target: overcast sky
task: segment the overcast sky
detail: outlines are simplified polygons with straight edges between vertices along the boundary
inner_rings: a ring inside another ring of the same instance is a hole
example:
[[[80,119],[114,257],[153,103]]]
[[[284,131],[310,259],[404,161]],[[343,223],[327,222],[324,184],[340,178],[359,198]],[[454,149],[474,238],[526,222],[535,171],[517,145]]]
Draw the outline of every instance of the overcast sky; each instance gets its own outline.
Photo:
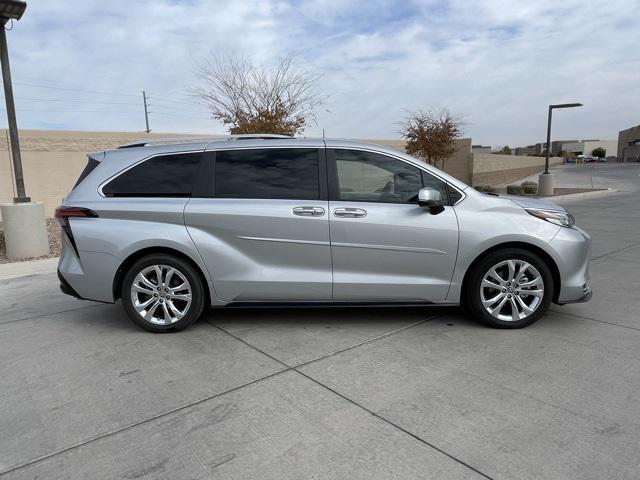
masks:
[[[307,129],[307,136],[319,135],[324,127],[327,137],[398,138],[399,123],[408,109],[445,107],[466,118],[465,135],[475,143],[520,146],[545,139],[547,104],[580,101],[586,106],[556,113],[553,134],[556,139],[617,138],[617,131],[640,123],[640,2],[636,0],[494,0],[408,1],[289,0],[135,0],[30,0],[24,18],[8,33],[19,128],[143,131],[142,89],[151,97],[151,127],[155,132],[226,133],[225,127],[209,118],[206,109],[188,96],[188,87],[195,84],[194,61],[212,54],[236,51],[268,65],[282,55],[292,55],[298,63],[322,71],[321,93],[331,94],[325,112],[319,112],[317,127]]]

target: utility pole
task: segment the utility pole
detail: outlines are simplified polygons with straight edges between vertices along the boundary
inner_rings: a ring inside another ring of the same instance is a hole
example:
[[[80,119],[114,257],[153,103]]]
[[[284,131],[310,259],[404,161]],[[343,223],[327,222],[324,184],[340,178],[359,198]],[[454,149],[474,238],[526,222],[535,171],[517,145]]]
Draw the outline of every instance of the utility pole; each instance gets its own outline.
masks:
[[[26,196],[20,150],[15,108],[11,78],[5,26],[8,19],[4,18],[0,22],[0,60],[2,68],[2,75],[6,105],[7,114],[12,157],[13,161],[17,197],[14,197],[14,203],[26,203],[32,200]]]
[[[146,133],[150,133],[151,131],[149,125],[148,106],[149,108],[148,102],[148,98],[145,91],[142,91],[144,108],[146,127]]]

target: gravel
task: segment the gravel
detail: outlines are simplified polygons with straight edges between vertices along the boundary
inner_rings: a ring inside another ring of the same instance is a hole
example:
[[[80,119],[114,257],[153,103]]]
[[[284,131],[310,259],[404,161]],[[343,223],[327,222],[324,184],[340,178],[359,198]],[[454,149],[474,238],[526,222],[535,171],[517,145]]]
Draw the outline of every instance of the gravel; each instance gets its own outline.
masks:
[[[46,220],[46,226],[48,238],[50,254],[37,258],[50,258],[59,256],[61,247],[61,240],[60,236],[61,234],[60,227],[53,217]],[[19,261],[31,260],[36,258],[29,258],[20,260],[9,260],[6,256],[6,248],[4,236],[4,231],[2,223],[0,221],[0,263],[7,263]]]

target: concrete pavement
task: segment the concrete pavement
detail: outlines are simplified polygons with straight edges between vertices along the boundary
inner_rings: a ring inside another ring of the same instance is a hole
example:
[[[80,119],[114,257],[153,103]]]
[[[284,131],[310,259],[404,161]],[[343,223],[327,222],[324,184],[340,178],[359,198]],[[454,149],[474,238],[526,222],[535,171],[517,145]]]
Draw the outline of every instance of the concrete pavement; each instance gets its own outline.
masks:
[[[459,309],[397,308],[357,309],[211,310],[191,329],[176,335],[153,335],[140,330],[127,319],[120,306],[77,301],[59,293],[54,273],[23,266],[21,275],[0,277],[0,479],[167,478],[171,479],[427,478],[560,479],[637,478],[640,470],[640,312],[635,265],[640,265],[640,165],[584,165],[559,168],[558,184],[569,187],[586,180],[620,189],[620,193],[565,204],[595,240],[591,270],[595,295],[590,303],[553,307],[550,313],[531,327],[516,331],[492,330],[471,322]]]

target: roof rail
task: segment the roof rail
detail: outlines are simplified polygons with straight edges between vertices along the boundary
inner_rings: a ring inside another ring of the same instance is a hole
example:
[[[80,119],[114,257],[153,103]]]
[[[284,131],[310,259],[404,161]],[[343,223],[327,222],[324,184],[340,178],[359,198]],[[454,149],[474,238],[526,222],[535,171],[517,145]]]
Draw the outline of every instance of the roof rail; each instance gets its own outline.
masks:
[[[230,141],[239,140],[264,139],[290,139],[294,138],[293,136],[277,134],[240,134],[236,135],[231,135],[226,139]]]
[[[292,136],[273,134],[239,134],[241,135],[217,136],[205,136],[199,137],[195,136],[191,137],[158,138],[159,139],[142,139],[133,141],[119,146],[118,149],[166,145],[192,143],[202,142],[225,141],[250,140],[253,139],[292,139]]]
[[[119,146],[118,149],[160,145],[183,144],[188,143],[209,142],[213,140],[221,140],[227,137],[223,136],[216,137],[214,136],[186,136],[184,137],[173,137],[150,139],[139,139]]]

